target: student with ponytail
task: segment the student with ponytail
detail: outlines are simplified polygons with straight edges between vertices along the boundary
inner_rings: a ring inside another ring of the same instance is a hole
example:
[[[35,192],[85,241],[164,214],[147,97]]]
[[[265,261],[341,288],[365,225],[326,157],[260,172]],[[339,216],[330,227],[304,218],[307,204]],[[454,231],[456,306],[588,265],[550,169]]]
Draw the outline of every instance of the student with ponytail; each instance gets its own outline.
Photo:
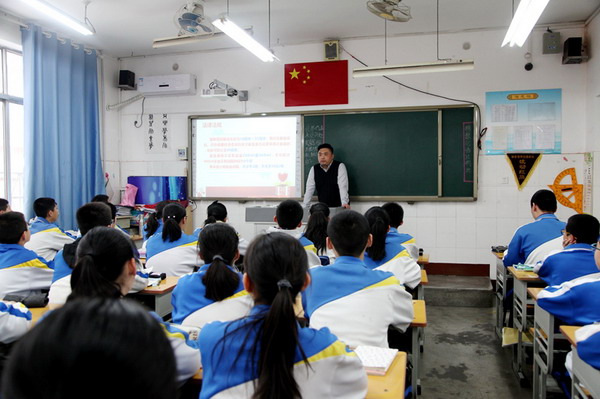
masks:
[[[365,215],[370,227],[370,232],[373,237],[373,244],[365,250],[364,261],[367,268],[392,272],[398,279],[403,284],[412,289],[416,287],[421,281],[421,271],[420,267],[405,248],[400,244],[391,239],[388,235],[390,227],[390,219],[383,207],[375,206],[368,210]]]
[[[197,265],[199,260],[196,251],[197,237],[192,235],[188,235],[183,232],[187,218],[185,208],[178,203],[170,203],[163,209],[163,228],[162,233],[153,235],[146,243],[146,267],[158,273],[165,273],[170,276],[181,276],[192,272]]]
[[[317,202],[310,207],[309,211],[310,215],[306,227],[304,235],[306,238],[313,242],[319,256],[329,256],[330,261],[335,258],[333,251],[328,250],[326,245],[327,231],[327,226],[329,221],[330,209],[325,203]]]
[[[276,398],[364,398],[367,390],[366,374],[358,357],[325,328],[318,330],[300,327],[295,316],[294,307],[295,298],[310,282],[306,253],[298,240],[284,233],[269,233],[257,237],[249,246],[245,262],[247,272],[243,279],[245,288],[254,298],[256,304],[248,317],[231,322],[214,322],[206,325],[200,334],[199,342],[203,363],[203,383],[200,398],[209,398],[217,394],[229,397],[249,397],[257,399]]]
[[[207,208],[207,217],[202,227],[196,229],[192,234],[198,237],[203,227],[207,226],[211,224],[218,223],[228,223],[228,215],[226,206],[215,199]],[[241,237],[237,233],[239,242],[238,247],[241,257],[245,256],[246,250],[249,244],[248,240]]]
[[[200,257],[205,263],[197,272],[184,276],[180,279],[172,295],[173,314],[173,323],[202,328],[207,322],[233,320],[247,315],[254,304],[252,298],[244,288],[241,274],[233,266],[239,255],[237,234],[232,227],[224,223],[209,224],[201,231],[198,243],[198,249]]]
[[[170,204],[168,201],[161,201],[156,205],[154,213],[150,213],[146,222],[146,226],[144,229],[143,238],[144,242],[148,240],[151,236],[155,234],[162,233],[163,225],[162,217],[162,213],[166,205]]]
[[[116,230],[108,227],[95,227],[82,238],[77,249],[77,261],[71,277],[71,284],[72,292],[66,303],[79,299],[106,298],[118,299],[124,297],[129,291],[134,282],[136,271],[136,258],[137,252],[132,241]],[[188,334],[166,323],[155,313],[151,313],[156,320],[161,323],[176,357],[178,381],[183,382],[196,373],[200,366],[198,351],[187,344]]]

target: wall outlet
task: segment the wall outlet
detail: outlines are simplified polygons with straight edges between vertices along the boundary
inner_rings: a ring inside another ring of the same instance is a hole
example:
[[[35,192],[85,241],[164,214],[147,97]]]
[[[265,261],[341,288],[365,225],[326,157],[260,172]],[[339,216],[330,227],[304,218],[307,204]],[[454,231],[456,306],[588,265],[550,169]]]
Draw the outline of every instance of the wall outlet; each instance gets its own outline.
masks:
[[[177,151],[177,156],[178,160],[187,160],[188,158],[187,151],[187,147],[183,147],[185,148],[178,148]]]

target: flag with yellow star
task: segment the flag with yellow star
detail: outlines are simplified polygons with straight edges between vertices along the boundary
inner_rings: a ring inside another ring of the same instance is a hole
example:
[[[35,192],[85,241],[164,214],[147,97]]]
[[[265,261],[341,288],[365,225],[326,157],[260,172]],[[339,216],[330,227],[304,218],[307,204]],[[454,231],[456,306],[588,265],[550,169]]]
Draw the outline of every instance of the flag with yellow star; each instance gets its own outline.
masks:
[[[285,106],[302,106],[317,105],[340,104],[348,104],[348,60],[341,60],[339,61],[334,61],[288,64],[285,64],[284,72]]]

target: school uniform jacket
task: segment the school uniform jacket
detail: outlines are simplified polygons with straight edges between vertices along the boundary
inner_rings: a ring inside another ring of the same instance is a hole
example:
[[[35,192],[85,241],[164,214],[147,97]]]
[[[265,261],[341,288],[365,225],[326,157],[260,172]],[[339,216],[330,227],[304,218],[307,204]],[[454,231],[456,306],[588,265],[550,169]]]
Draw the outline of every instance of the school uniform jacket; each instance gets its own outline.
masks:
[[[382,260],[376,261],[370,258],[366,251],[364,255],[364,263],[369,269],[387,271],[392,272],[398,279],[400,283],[412,289],[416,287],[421,282],[421,269],[416,260],[411,257],[406,249],[401,245],[394,242],[386,237],[385,249],[386,255]]]
[[[51,283],[53,272],[53,262],[48,262],[44,259],[40,257],[34,252],[23,247],[17,244],[0,244],[0,299],[4,298],[7,294],[19,294],[26,295],[42,289],[48,289]]]
[[[29,227],[31,235],[30,239],[25,245],[26,248],[35,252],[41,257],[49,261],[53,260],[57,253],[59,251],[63,248],[65,244],[70,244],[77,238],[60,229],[56,224],[49,222],[44,218],[40,217],[36,217]]]
[[[517,229],[512,239],[504,256],[503,261],[504,265],[508,267],[516,264],[523,263],[530,265],[534,265],[539,261],[543,261],[545,257],[553,251],[557,251],[562,249],[562,231],[565,227],[565,222],[558,220],[554,214],[542,214],[533,222],[522,226]]]
[[[258,348],[253,359],[251,346],[259,332],[259,325],[248,324],[261,313],[268,311],[268,305],[258,305],[252,309],[249,317],[231,322],[215,322],[207,324],[200,334],[199,343],[203,367],[203,383],[199,398],[248,398],[252,396],[258,378],[257,373],[259,350]],[[293,373],[303,398],[317,398],[321,399],[334,398],[361,399],[365,397],[367,389],[367,378],[362,364],[357,356],[325,328],[318,330],[309,327],[301,328],[298,324],[298,339],[310,365],[309,369],[302,359],[300,350],[296,350]],[[236,331],[222,341],[225,332]]]
[[[569,281],[557,286],[549,286],[538,294],[537,302],[539,306],[564,322],[563,324],[572,325],[585,325],[600,321],[600,273],[594,273]]]
[[[549,285],[558,285],[570,280],[586,275],[599,272],[595,263],[594,256],[594,249],[588,244],[572,244],[560,251],[549,254],[542,263],[534,268],[539,277]]]
[[[396,228],[390,227],[387,237],[391,242],[397,243],[403,246],[409,253],[412,258],[417,261],[419,257],[419,250],[414,237],[409,234],[405,233],[400,233]]]
[[[312,282],[302,294],[302,301],[305,313],[311,327],[316,328],[328,327],[338,338],[350,346],[367,345],[382,347],[388,347],[387,332],[390,325],[402,331],[406,330],[413,319],[412,296],[408,293],[391,272],[368,269],[359,258],[344,256],[337,258],[335,264],[311,269]]]
[[[51,304],[64,304],[71,293],[71,276],[75,262],[75,259],[66,260],[64,250],[60,250],[54,260],[54,271],[48,297]],[[129,293],[136,293],[146,288],[148,284],[148,274],[145,268],[138,259],[136,261],[136,274],[134,283]],[[77,241],[72,244],[67,244],[76,246],[79,241]],[[69,261],[73,263],[69,266]]]
[[[310,268],[318,266],[321,266],[321,260],[317,254],[317,250],[313,242],[304,236],[304,233],[301,228],[299,228],[292,230],[287,230],[274,226],[270,226],[265,232],[270,233],[278,232],[287,234],[299,240],[301,244],[304,248],[307,254],[308,262],[308,267]]]
[[[197,251],[197,237],[182,233],[182,236],[177,240],[173,242],[163,241],[162,234],[155,234],[149,238],[146,244],[146,267],[156,273],[165,273],[169,276],[180,276],[192,272],[195,266],[203,263],[199,257]]]
[[[174,323],[189,326],[194,326],[202,329],[206,323],[214,321],[228,321],[240,318],[248,315],[254,304],[251,296],[244,290],[242,278],[242,274],[238,272],[239,282],[237,289],[233,295],[220,301],[215,301],[205,297],[206,287],[202,281],[211,264],[202,266],[198,272],[187,275],[180,278],[176,287],[173,292],[171,301],[173,306],[172,318]],[[227,266],[232,270],[231,266]]]
[[[577,344],[577,351],[580,358],[593,367],[600,370],[600,324],[593,324],[582,327],[575,332]]]
[[[240,255],[245,256],[247,248],[249,244],[249,241],[244,238],[240,236],[240,234],[236,232],[236,233],[238,237],[238,249],[240,253]],[[202,227],[199,227],[193,231],[192,235],[196,236],[198,238],[201,231],[202,231]],[[224,223],[226,222],[218,221],[215,223]]]
[[[31,324],[32,314],[25,306],[20,303],[16,303],[10,304],[0,301],[0,342],[6,344],[12,343],[25,334],[28,330]]]

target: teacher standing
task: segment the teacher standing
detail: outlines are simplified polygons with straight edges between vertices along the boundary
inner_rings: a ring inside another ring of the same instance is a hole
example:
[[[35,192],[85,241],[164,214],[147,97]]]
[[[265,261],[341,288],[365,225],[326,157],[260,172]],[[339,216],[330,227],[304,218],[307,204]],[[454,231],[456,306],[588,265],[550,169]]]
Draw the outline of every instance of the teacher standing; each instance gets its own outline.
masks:
[[[334,152],[333,148],[330,144],[324,143],[318,146],[318,163],[311,168],[306,183],[306,190],[304,196],[304,206],[308,207],[315,190],[317,190],[318,200],[326,204],[330,207],[337,207],[350,208],[348,192],[348,176],[346,168],[344,164],[338,161],[334,160]]]

